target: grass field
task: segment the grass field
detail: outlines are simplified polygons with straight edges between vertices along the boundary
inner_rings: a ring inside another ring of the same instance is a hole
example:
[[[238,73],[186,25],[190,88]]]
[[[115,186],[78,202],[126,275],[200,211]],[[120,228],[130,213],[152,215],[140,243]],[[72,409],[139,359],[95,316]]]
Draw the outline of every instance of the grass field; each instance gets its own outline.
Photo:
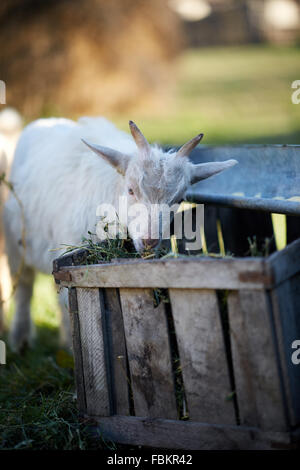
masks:
[[[138,122],[149,139],[168,144],[180,144],[200,132],[205,134],[204,143],[210,144],[265,143],[300,143],[300,105],[292,104],[291,97],[292,92],[291,85],[293,81],[300,78],[300,48],[278,48],[267,46],[245,46],[229,48],[209,48],[188,51],[179,60],[173,73],[177,80],[177,85],[173,87],[173,78],[170,79],[170,85],[173,95],[165,104],[164,100],[156,115],[138,114],[130,117]],[[117,120],[123,128],[127,130],[127,115]]]
[[[223,49],[205,49],[186,52],[179,60],[173,74],[179,78],[173,94],[155,115],[140,114],[130,117],[136,120],[151,141],[179,144],[201,131],[205,132],[205,143],[300,143],[300,105],[293,105],[291,101],[291,82],[300,78],[300,50],[295,48],[252,47],[239,47]],[[102,448],[106,445],[100,440],[96,444],[88,434],[84,423],[79,423],[73,395],[72,359],[59,349],[58,340],[59,314],[52,279],[41,274],[36,282],[32,307],[38,335],[36,347],[20,358],[8,351],[7,366],[0,366],[0,449],[69,449]],[[283,223],[279,220],[279,247],[284,245]],[[127,129],[127,116],[114,120]]]

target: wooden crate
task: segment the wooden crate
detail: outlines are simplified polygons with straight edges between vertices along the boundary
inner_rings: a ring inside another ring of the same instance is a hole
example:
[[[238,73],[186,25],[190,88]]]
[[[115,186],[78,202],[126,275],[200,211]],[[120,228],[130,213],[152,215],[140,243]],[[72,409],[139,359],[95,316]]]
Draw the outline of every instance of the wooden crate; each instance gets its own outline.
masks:
[[[80,412],[95,421],[105,437],[119,443],[176,449],[256,449],[297,447],[300,423],[300,366],[292,363],[292,342],[300,337],[300,240],[267,258],[247,258],[217,259],[200,257],[149,261],[133,260],[88,266],[74,266],[81,257],[69,255],[54,261],[54,275],[57,283],[69,289],[70,310],[73,332],[76,383]],[[170,302],[154,306],[154,294],[157,288],[167,289]],[[189,419],[182,420],[182,409],[186,406]]]

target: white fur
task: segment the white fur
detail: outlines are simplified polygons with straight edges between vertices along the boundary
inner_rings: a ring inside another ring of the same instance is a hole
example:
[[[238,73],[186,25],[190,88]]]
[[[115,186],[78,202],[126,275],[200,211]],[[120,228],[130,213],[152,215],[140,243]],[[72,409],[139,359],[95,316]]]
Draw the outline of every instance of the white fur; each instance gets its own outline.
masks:
[[[11,345],[14,350],[20,350],[27,343],[31,343],[32,331],[29,313],[29,302],[33,279],[33,270],[51,273],[53,260],[60,254],[55,249],[61,248],[62,244],[79,245],[88,231],[95,232],[96,216],[96,208],[101,202],[114,203],[118,195],[117,189],[123,178],[111,166],[88,149],[80,139],[83,138],[113,146],[117,149],[135,153],[136,149],[134,141],[127,133],[117,130],[114,125],[102,118],[83,118],[77,123],[64,119],[41,119],[27,126],[24,130],[18,143],[11,171],[10,179],[24,207],[26,232],[26,258],[25,265],[29,267],[20,280],[18,291],[16,295],[17,300],[16,311],[11,333]],[[5,205],[4,221],[6,236],[6,246],[12,274],[17,273],[22,257],[21,233],[22,227],[19,205],[12,194]],[[65,312],[65,300],[61,299],[62,308]]]
[[[78,124],[66,119],[56,119],[38,120],[25,128],[18,144],[11,172],[11,180],[15,190],[22,202],[25,211],[27,244],[26,255],[26,264],[46,273],[51,273],[53,259],[59,255],[56,251],[49,251],[61,248],[62,244],[78,245],[89,230],[95,232],[97,206],[104,202],[113,204],[117,194],[116,189],[122,178],[111,166],[88,149],[81,141],[81,137],[102,142],[105,145],[112,145],[121,150],[125,148],[129,152],[135,151],[135,145],[129,135],[118,130],[110,123],[104,119],[85,119],[80,120]],[[14,197],[10,197],[5,209],[5,224],[16,242],[21,236],[21,227],[20,210]]]
[[[135,126],[131,130],[135,140],[128,134],[119,130],[111,123],[103,118],[82,118],[76,123],[70,120],[52,118],[39,120],[27,126],[22,134],[17,147],[11,173],[11,178],[14,188],[24,207],[26,235],[26,250],[25,269],[18,286],[16,315],[11,337],[13,348],[19,350],[30,338],[29,315],[29,306],[34,270],[51,273],[53,259],[58,256],[58,252],[53,250],[61,248],[62,244],[79,245],[89,231],[94,233],[97,221],[96,212],[97,206],[102,203],[108,203],[118,207],[118,199],[120,195],[126,195],[129,205],[135,202],[142,202],[148,206],[155,203],[175,203],[182,199],[187,188],[191,181],[200,180],[204,170],[205,178],[232,165],[233,163],[211,163],[207,172],[206,165],[192,165],[184,155],[176,158],[176,152],[168,153],[157,147],[151,147],[143,141],[139,130]],[[12,195],[6,204],[4,217],[7,248],[12,274],[17,272],[22,256],[21,232],[22,228],[20,209],[16,200]],[[136,248],[143,249],[143,238],[148,239],[148,220],[141,239],[136,241]],[[81,140],[102,145],[93,151],[105,158],[98,157]],[[134,187],[135,196],[130,196],[127,190]],[[113,159],[114,168],[103,159]],[[184,149],[191,148],[196,145],[194,140]],[[105,147],[109,147],[117,152],[105,152]],[[140,138],[139,150],[134,142]],[[124,174],[119,174],[121,168]]]

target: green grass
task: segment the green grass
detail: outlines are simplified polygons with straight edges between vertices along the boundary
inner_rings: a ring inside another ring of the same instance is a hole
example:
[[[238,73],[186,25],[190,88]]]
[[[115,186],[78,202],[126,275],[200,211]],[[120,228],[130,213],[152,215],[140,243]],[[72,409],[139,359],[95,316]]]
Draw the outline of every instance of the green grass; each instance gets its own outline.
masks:
[[[173,74],[177,79],[177,84],[173,90],[173,78],[170,79],[170,86],[174,92],[171,98],[162,99],[161,106],[156,114],[137,113],[129,117],[137,121],[150,140],[170,144],[180,144],[201,131],[205,134],[204,143],[211,144],[262,143],[279,143],[300,144],[300,105],[292,104],[291,97],[292,92],[291,85],[293,81],[300,78],[300,47],[243,46],[230,48],[208,48],[188,51],[178,60]],[[127,115],[116,120],[125,130],[127,126]]]
[[[129,117],[136,120],[150,140],[164,143],[180,144],[202,130],[205,134],[205,143],[214,144],[245,143],[300,143],[300,105],[291,104],[291,82],[300,78],[300,50],[296,48],[251,47],[204,49],[186,52],[179,60],[174,71],[178,81],[172,98],[162,102],[160,109],[154,114],[138,113]],[[87,431],[86,424],[79,421],[75,403],[73,399],[73,378],[72,361],[60,348],[58,339],[59,313],[52,278],[38,275],[32,303],[34,320],[37,327],[37,341],[34,349],[19,357],[8,351],[7,366],[0,366],[0,449],[68,449],[101,448],[108,446],[100,439],[93,441]],[[285,245],[284,216],[275,216],[274,221],[277,226],[277,242],[279,249]],[[128,115],[113,120],[127,130]]]
[[[104,442],[99,434],[98,440],[92,438],[86,423],[79,420],[74,393],[73,360],[66,352],[60,349],[58,336],[59,318],[59,311],[52,278],[44,275],[39,275],[35,284],[32,306],[37,332],[37,340],[33,349],[27,351],[21,356],[12,353],[8,347],[7,364],[0,366],[1,385],[0,390],[0,450],[7,449],[20,449],[62,450],[114,448],[113,444]]]

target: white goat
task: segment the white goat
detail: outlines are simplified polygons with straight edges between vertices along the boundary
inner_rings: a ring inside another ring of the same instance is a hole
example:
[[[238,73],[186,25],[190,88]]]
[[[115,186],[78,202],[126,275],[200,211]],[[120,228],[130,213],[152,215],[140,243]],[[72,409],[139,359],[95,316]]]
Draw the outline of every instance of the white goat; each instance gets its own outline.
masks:
[[[26,231],[26,242],[25,265],[16,293],[16,311],[11,333],[11,346],[18,351],[31,339],[30,302],[35,270],[51,274],[53,258],[57,257],[57,253],[49,250],[59,247],[63,244],[78,245],[89,231],[94,232],[97,221],[96,210],[100,203],[109,203],[117,207],[119,195],[126,196],[129,206],[139,201],[147,206],[156,203],[165,203],[169,205],[182,200],[189,185],[195,182],[220,172],[234,165],[236,161],[232,160],[194,165],[188,160],[187,156],[202,138],[202,134],[194,138],[177,151],[167,152],[156,146],[151,146],[134,123],[130,121],[130,128],[133,138],[128,134],[119,130],[111,123],[103,118],[82,118],[76,123],[70,120],[52,118],[39,120],[30,124],[22,133],[16,151],[11,173],[11,180],[24,208]],[[22,227],[20,209],[14,197],[10,197],[6,204],[4,218],[7,250],[12,274],[16,273],[23,256],[21,238]],[[150,239],[147,220],[142,229],[140,238],[133,240],[137,249],[142,250],[145,243],[154,246],[155,242]],[[63,324],[67,332],[69,323],[65,297],[60,301],[63,308]],[[89,142],[97,142],[102,145],[97,145]],[[66,339],[70,338],[70,334],[66,334]],[[88,149],[85,143],[94,151]]]

